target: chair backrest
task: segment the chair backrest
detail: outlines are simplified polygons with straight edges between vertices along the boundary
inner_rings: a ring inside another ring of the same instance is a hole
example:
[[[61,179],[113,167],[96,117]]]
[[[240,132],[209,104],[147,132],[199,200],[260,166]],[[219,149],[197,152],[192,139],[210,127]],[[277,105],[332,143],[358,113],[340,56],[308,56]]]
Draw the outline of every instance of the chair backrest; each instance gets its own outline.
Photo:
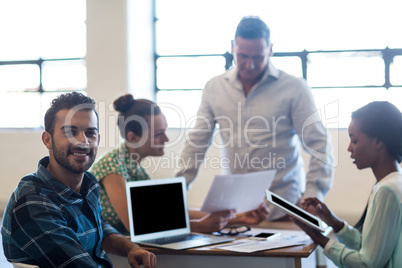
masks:
[[[26,264],[22,263],[10,263],[12,264],[14,268],[40,268],[39,266],[35,265]]]

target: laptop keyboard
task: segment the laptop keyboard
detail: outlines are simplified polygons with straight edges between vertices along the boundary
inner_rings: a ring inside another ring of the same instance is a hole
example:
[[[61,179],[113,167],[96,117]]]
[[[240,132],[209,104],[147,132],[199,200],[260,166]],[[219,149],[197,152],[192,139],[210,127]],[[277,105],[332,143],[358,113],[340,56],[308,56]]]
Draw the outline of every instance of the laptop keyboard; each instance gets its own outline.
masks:
[[[165,237],[156,239],[151,239],[142,241],[140,242],[147,243],[161,245],[168,244],[172,243],[185,241],[203,238],[207,237],[203,235],[189,234],[184,234],[182,235],[173,236],[169,237]]]

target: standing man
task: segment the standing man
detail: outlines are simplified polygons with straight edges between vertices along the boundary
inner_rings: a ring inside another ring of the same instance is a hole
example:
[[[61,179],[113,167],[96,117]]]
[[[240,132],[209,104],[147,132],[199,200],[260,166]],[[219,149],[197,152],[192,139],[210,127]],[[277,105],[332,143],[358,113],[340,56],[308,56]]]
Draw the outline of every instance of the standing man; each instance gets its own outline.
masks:
[[[270,40],[270,31],[266,24],[258,17],[244,17],[237,26],[235,38],[232,42],[232,52],[236,66],[223,74],[213,78],[205,85],[195,127],[190,132],[183,151],[177,175],[185,176],[189,185],[195,178],[199,169],[202,164],[206,151],[211,144],[216,124],[220,125],[216,131],[221,135],[224,147],[222,165],[227,164],[231,173],[245,173],[269,169],[277,169],[276,177],[271,187],[272,191],[294,203],[298,203],[301,197],[317,197],[321,200],[331,187],[333,180],[333,154],[329,136],[319,117],[310,88],[303,79],[299,79],[275,68],[271,63],[272,47]],[[309,169],[306,175],[301,154],[301,147],[310,154]],[[268,221],[284,217],[283,212],[271,206]]]
[[[41,267],[112,267],[112,263],[107,256],[105,251],[127,257],[131,267],[138,267],[142,264],[147,268],[155,267],[156,259],[154,254],[144,250],[131,242],[102,220],[99,198],[99,186],[94,176],[87,171],[94,161],[97,153],[99,142],[98,116],[95,110],[95,101],[79,93],[71,92],[60,96],[52,101],[51,107],[47,111],[45,117],[45,130],[42,135],[42,141],[49,151],[49,155],[40,160],[36,171],[22,178],[16,189],[13,193],[7,206],[1,229],[4,253],[8,261],[37,265]]]

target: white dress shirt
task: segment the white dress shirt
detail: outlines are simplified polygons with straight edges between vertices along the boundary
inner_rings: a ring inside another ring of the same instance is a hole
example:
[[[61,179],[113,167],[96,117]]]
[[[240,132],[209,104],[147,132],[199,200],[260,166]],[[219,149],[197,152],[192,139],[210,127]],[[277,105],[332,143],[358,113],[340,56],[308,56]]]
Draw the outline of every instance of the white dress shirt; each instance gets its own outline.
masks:
[[[241,83],[237,77],[237,71],[235,67],[220,75],[213,78],[208,82],[203,90],[201,103],[194,128],[190,130],[182,153],[182,157],[177,175],[185,176],[189,185],[195,178],[199,168],[203,162],[205,153],[214,137],[214,133],[219,133],[223,140],[221,165],[233,174],[253,172],[270,169],[277,169],[277,173],[271,188],[272,191],[294,203],[298,201],[303,193],[305,197],[317,197],[322,199],[332,185],[334,172],[332,147],[328,133],[321,121],[310,89],[303,79],[297,78],[277,69],[270,63],[267,71],[262,78],[252,89],[246,97]],[[306,176],[303,160],[301,156],[301,148],[311,155]],[[284,216],[284,212],[270,206],[271,211],[269,220]]]

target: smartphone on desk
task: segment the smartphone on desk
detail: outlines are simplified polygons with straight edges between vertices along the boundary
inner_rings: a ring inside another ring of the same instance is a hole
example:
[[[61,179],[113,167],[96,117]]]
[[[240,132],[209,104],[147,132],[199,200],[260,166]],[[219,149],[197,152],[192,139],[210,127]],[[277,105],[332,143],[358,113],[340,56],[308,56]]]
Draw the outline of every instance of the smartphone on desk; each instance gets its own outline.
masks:
[[[248,239],[262,241],[266,241],[276,237],[280,236],[280,233],[263,232],[262,232],[253,236],[248,238]]]

